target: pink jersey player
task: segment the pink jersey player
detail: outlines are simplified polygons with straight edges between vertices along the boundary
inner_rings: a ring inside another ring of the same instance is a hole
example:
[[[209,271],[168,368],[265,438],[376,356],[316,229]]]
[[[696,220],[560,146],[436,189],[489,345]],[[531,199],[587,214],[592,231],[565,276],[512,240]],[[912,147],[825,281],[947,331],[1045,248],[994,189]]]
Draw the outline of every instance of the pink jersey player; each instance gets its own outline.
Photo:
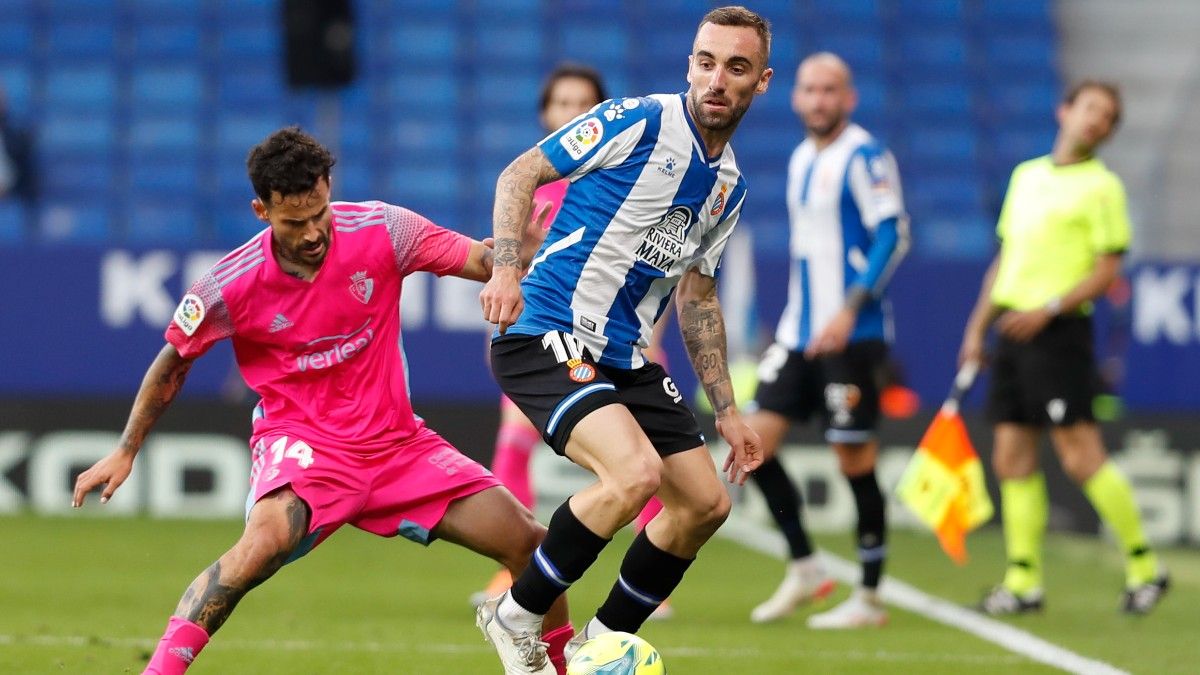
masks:
[[[72,503],[79,507],[88,492],[104,483],[103,504],[129,475],[135,457],[152,425],[178,392],[192,363],[220,339],[231,338],[241,376],[261,398],[253,419],[251,481],[244,535],[192,583],[177,607],[145,673],[182,674],[246,592],[347,524],[383,536],[402,535],[425,544],[440,538],[488,555],[519,575],[546,532],[492,474],[429,429],[412,412],[402,350],[399,303],[404,277],[419,270],[483,281],[491,275],[491,250],[481,243],[439,227],[411,211],[380,202],[330,202],[330,153],[297,127],[277,131],[252,150],[247,166],[255,190],[254,213],[270,226],[217,263],[188,289],[166,331],[166,343],[145,377],[118,448],[78,477]],[[505,663],[506,672],[555,673],[563,645],[572,634],[564,602],[544,624],[550,630],[515,633],[505,638],[521,663]],[[548,655],[545,642],[557,645],[557,651]]]

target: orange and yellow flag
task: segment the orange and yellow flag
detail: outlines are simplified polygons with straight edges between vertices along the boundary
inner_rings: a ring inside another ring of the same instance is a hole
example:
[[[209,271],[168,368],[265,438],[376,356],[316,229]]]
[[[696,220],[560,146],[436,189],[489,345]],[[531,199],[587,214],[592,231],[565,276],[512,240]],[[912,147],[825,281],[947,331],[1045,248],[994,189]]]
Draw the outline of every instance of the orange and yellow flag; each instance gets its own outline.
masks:
[[[969,437],[964,423],[958,412],[958,401],[973,381],[978,366],[970,364],[960,371],[950,397],[939,411],[922,438],[897,487],[897,493],[903,503],[935,532],[944,551],[958,564],[965,564],[967,557],[964,539],[967,533],[989,520],[993,514],[993,506],[987,491],[982,465]]]

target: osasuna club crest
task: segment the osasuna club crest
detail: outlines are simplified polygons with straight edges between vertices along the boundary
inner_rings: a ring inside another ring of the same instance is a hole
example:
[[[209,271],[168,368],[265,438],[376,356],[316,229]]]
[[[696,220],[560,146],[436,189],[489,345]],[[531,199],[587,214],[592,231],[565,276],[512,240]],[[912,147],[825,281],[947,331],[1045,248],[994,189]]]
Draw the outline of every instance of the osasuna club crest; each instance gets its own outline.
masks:
[[[350,292],[356,299],[365,304],[369,302],[373,292],[374,282],[372,278],[367,277],[367,271],[363,270],[353,274],[350,277],[352,283],[349,288]]]

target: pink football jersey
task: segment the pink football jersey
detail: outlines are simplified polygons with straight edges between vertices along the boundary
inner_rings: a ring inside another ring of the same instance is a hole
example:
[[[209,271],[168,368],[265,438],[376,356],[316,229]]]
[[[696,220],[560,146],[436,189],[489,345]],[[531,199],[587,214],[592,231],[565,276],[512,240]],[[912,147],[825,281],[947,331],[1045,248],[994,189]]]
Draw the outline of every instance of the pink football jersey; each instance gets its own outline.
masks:
[[[189,288],[166,331],[166,338],[185,358],[199,357],[217,341],[230,336],[241,373],[249,387],[262,397],[251,440],[273,433],[288,434],[333,448],[368,454],[387,448],[411,436],[422,424],[412,411],[401,344],[399,303],[403,277],[415,271],[430,271],[440,276],[460,272],[468,258],[470,238],[439,227],[412,211],[380,202],[333,202],[329,249],[323,264],[311,282],[284,273],[273,255],[270,228],[226,256]]]
[[[543,225],[546,230],[550,228],[561,206],[570,182],[565,178],[540,186],[534,193],[532,214],[536,215],[544,203],[550,203],[551,207]]]

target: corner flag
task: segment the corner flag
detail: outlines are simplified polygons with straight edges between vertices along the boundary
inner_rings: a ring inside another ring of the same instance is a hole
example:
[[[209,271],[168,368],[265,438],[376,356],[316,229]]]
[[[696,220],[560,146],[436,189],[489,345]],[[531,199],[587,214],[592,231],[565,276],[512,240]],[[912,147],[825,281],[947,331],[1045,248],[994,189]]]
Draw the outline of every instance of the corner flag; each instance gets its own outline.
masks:
[[[944,551],[958,564],[965,564],[967,557],[964,539],[967,533],[992,517],[993,506],[987,492],[981,463],[975,451],[958,410],[961,398],[973,382],[979,367],[979,363],[969,362],[957,374],[951,392],[922,438],[897,487],[897,493],[903,503],[935,532]]]

